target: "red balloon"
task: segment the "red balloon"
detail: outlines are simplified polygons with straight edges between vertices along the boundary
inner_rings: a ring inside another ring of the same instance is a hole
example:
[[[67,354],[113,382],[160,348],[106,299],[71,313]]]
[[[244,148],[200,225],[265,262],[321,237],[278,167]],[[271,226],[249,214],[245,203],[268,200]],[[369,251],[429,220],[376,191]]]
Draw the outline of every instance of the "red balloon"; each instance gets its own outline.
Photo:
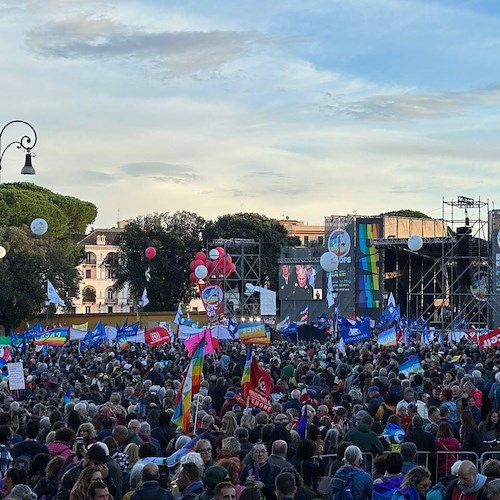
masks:
[[[219,253],[219,258],[224,256],[225,254],[224,248],[220,247],[216,247],[216,249]]]
[[[203,261],[205,263],[207,259],[206,254],[204,252],[200,251],[195,254],[194,259],[197,260]]]
[[[214,266],[213,265],[212,261],[208,260],[205,263],[205,267],[206,265],[208,272],[208,274],[209,276],[212,271]]]
[[[231,263],[229,267],[229,271],[227,272],[227,276],[231,275],[232,274],[236,271],[236,265],[233,263]]]
[[[232,262],[232,258],[228,253],[224,258],[226,265],[227,266],[231,264]]]
[[[156,250],[154,247],[150,246],[151,247],[146,248],[145,252],[145,256],[149,259],[151,260],[152,259],[156,256]]]
[[[198,278],[195,275],[193,271],[189,276],[189,280],[194,283],[197,283],[198,282]]]
[[[189,266],[191,271],[193,271],[200,265],[205,265],[205,263],[203,261],[199,260],[193,260],[190,264]]]

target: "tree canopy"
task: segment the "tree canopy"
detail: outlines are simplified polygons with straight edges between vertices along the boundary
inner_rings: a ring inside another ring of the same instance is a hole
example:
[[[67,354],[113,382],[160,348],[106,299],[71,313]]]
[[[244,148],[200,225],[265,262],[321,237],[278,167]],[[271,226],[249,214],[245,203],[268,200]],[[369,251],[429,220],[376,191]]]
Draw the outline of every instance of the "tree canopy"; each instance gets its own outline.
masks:
[[[85,251],[77,243],[87,226],[95,220],[97,209],[93,204],[73,197],[60,195],[30,183],[0,184],[0,244],[6,248],[7,254],[0,262],[0,282],[2,286],[0,297],[0,321],[7,331],[18,326],[24,320],[40,312],[46,297],[46,284],[48,278],[59,292],[62,298],[77,296],[79,277],[76,267],[82,260]],[[39,216],[48,222],[49,230],[45,235],[39,237],[32,234],[29,228],[31,221]]]
[[[153,310],[174,310],[180,302],[189,301],[196,293],[189,280],[189,265],[194,255],[202,246],[201,233],[205,224],[204,218],[186,211],[172,214],[164,213],[139,217],[128,223],[120,237],[119,244],[121,256],[118,260],[109,264],[116,278],[115,288],[119,290],[128,284],[133,296],[139,299],[146,285],[150,302],[147,308]],[[156,256],[150,260],[145,257],[144,250],[150,246],[156,248]],[[145,273],[149,269],[151,280],[147,282]]]
[[[380,214],[380,216],[388,216],[407,217],[414,218],[431,219],[431,217],[419,211],[408,209],[403,209],[399,210],[385,212]]]

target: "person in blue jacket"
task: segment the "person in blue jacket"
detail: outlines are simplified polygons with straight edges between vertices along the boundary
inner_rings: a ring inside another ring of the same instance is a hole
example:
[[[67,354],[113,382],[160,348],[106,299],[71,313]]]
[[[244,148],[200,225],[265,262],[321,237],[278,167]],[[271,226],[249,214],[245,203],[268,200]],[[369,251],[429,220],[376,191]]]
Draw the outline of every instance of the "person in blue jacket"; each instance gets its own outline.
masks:
[[[371,499],[373,486],[371,476],[361,468],[362,458],[362,452],[358,446],[352,445],[345,450],[344,459],[344,465],[342,465],[335,475],[332,487],[332,500],[341,500],[344,498],[352,498],[355,500],[364,500]]]

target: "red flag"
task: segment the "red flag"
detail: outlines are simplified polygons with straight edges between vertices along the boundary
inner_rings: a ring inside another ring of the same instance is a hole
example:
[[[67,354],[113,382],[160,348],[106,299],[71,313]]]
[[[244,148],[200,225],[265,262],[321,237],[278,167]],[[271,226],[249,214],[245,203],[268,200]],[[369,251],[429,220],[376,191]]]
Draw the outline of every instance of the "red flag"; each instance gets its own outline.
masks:
[[[500,329],[496,329],[488,332],[484,334],[479,337],[479,347],[484,350],[485,349],[496,346],[500,344]]]
[[[171,341],[169,333],[166,329],[160,326],[156,326],[145,331],[145,341],[148,343],[150,347],[154,347],[166,343],[170,343]]]
[[[259,366],[257,360],[255,356],[253,356],[251,366],[251,374],[250,381],[249,390],[252,389],[257,391],[270,398],[272,382],[273,380],[270,374]]]
[[[269,373],[261,368],[258,364],[255,356],[253,356],[250,371],[250,380],[248,392],[248,398],[250,406],[258,408],[269,413],[273,413],[273,408],[270,399],[271,388],[273,379]]]
[[[403,337],[403,332],[401,328],[399,328],[396,335],[396,339],[397,345],[402,345]]]

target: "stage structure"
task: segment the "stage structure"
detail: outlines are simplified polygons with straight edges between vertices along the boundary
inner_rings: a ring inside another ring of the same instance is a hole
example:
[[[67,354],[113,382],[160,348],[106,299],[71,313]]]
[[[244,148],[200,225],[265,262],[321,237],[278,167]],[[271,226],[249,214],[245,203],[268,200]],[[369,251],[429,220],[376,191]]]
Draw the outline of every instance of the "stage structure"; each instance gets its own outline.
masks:
[[[251,294],[247,292],[247,284],[255,286],[261,286],[261,243],[252,239],[233,238],[229,239],[216,239],[208,243],[208,248],[222,247],[226,253],[232,256],[232,261],[236,267],[236,271],[231,275],[223,278],[224,303],[225,314],[231,316],[246,317],[246,318],[259,316],[260,312],[260,298],[258,293]]]
[[[410,233],[423,236],[423,247],[415,252],[408,249],[407,238],[384,238],[371,240],[373,244],[384,253],[384,287],[389,292],[393,292],[402,309],[402,313],[414,318],[421,318],[442,331],[463,331],[472,326],[479,328],[490,328],[500,325],[500,241],[497,237],[500,226],[500,211],[489,211],[489,202],[458,195],[456,199],[442,201],[442,220],[434,222],[442,224],[441,236],[427,237],[414,230]],[[495,260],[498,253],[498,280]]]

